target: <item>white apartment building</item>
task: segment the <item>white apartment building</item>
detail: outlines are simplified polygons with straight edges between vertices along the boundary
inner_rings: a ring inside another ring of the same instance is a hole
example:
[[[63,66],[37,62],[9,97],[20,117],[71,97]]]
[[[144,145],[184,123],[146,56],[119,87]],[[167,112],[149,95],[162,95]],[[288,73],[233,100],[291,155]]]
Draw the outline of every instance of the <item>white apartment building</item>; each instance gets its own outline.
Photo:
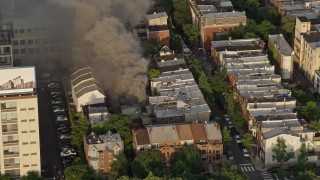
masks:
[[[38,101],[36,90],[35,69],[34,67],[23,67],[21,68],[12,68],[0,69],[0,108],[2,129],[0,127],[0,135],[2,140],[0,143],[0,163],[0,170],[1,174],[7,174],[15,177],[19,177],[26,174],[29,171],[34,171],[41,172],[40,146],[39,135]]]
[[[75,72],[71,75],[71,84],[72,94],[73,100],[76,106],[76,110],[79,112],[82,111],[82,107],[84,106],[97,104],[101,104],[105,103],[105,96],[104,92],[99,85],[93,76],[93,74],[90,67],[85,67],[87,68],[80,69]]]
[[[283,36],[282,34],[277,34],[275,35],[269,35],[268,47],[271,52],[272,52],[275,60],[276,60],[277,64],[276,69],[278,74],[280,74],[283,80],[288,80],[292,78],[293,70],[293,58],[294,52]]]

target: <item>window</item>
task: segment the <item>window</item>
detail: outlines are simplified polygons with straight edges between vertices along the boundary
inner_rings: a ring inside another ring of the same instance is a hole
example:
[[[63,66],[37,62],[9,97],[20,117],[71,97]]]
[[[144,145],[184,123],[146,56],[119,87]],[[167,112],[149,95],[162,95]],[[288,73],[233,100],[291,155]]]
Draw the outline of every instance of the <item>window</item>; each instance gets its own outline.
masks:
[[[20,45],[25,45],[25,40],[20,40]]]
[[[28,45],[32,45],[33,44],[33,40],[28,40]]]
[[[12,147],[4,147],[3,150],[4,155],[5,155],[19,154],[19,146],[14,146]]]
[[[15,112],[13,113],[2,113],[1,116],[1,120],[17,120],[17,113]]]
[[[34,49],[33,48],[29,48],[29,54],[33,54],[34,53]]]
[[[14,40],[13,43],[13,45],[19,45],[19,41],[18,40]]]
[[[24,33],[24,29],[20,29],[19,32],[20,33]]]
[[[35,39],[34,42],[37,46],[39,43],[39,39]]]
[[[27,29],[27,32],[30,33],[32,32],[32,29]]]
[[[14,49],[13,53],[15,54],[19,54],[19,49]]]
[[[21,49],[20,52],[21,50],[21,54],[25,54],[26,53],[26,49]]]

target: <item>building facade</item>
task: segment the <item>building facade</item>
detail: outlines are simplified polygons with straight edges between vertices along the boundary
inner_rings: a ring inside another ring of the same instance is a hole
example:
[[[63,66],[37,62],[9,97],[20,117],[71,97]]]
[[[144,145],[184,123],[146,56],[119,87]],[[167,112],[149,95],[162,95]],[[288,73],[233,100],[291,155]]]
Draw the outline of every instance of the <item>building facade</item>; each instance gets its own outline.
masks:
[[[26,175],[28,171],[37,171],[40,175],[41,169],[40,148],[39,131],[38,100],[37,94],[35,90],[36,86],[35,75],[35,68],[31,67],[0,69],[0,108],[2,129],[0,128],[0,135],[2,140],[0,144],[0,162],[1,174],[6,174],[18,178],[21,176]]]
[[[108,173],[111,169],[112,162],[113,163],[116,159],[116,155],[123,153],[124,147],[124,143],[119,134],[114,134],[109,131],[106,134],[102,135],[97,135],[93,132],[84,138],[84,143],[85,157],[88,164],[90,166],[96,171],[105,174],[103,173]]]
[[[13,65],[13,54],[10,33],[9,31],[0,31],[0,67],[12,67]]]

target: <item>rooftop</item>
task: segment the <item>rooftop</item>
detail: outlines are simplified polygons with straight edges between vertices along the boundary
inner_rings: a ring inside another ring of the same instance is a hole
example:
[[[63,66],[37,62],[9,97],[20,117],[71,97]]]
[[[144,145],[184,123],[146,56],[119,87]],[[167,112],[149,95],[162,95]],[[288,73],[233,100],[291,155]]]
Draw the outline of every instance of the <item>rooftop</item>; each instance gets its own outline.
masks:
[[[179,141],[178,132],[177,134],[176,126],[174,125],[160,125],[158,126],[147,126],[147,129],[148,131],[151,144],[154,144],[166,142],[175,142]]]
[[[195,141],[196,139],[196,141],[199,140],[197,141],[202,140],[207,140],[207,136],[206,131],[204,127],[204,125],[199,123],[200,124],[193,124],[191,127],[192,133]]]
[[[222,137],[219,125],[216,123],[205,123],[204,125],[207,135],[207,139],[210,140],[222,140]]]
[[[256,102],[260,103],[275,102],[283,102],[296,101],[296,99],[292,97],[275,97],[273,98],[248,98],[248,103],[256,103]]]
[[[148,20],[153,19],[164,17],[168,17],[167,13],[165,11],[157,12],[153,11],[155,12],[146,15],[146,17]]]
[[[269,139],[283,134],[286,134],[294,136],[299,136],[293,131],[288,130],[285,128],[281,127],[277,127],[263,133],[263,135],[265,139]]]
[[[231,12],[225,12],[209,13],[203,14],[203,18],[207,19],[222,18],[231,18],[235,17],[246,16],[245,12],[242,12],[235,11]]]
[[[155,26],[147,26],[147,30],[150,31],[165,31],[169,30],[167,26],[168,25],[159,25]]]
[[[177,130],[179,137],[180,140],[193,140],[193,137],[191,129],[191,124],[180,124],[182,125],[177,125]]]
[[[110,131],[109,130],[106,134],[102,135],[98,135],[93,132],[90,133],[86,138],[88,144],[104,144],[110,142],[117,142],[122,141],[122,140],[119,134],[115,133],[113,133]]]
[[[263,116],[261,115],[255,116],[255,120],[258,121],[277,121],[288,120],[286,121],[293,120],[298,120],[297,116],[294,114],[277,114],[273,115],[271,114],[269,115]]]
[[[288,121],[284,120],[282,121],[276,121],[278,122],[270,121],[262,121],[261,124],[261,128],[271,128],[282,127],[293,128],[297,128],[301,129],[303,128],[301,124],[298,120],[292,120]]]
[[[313,33],[304,33],[303,36],[308,43],[310,43],[319,42],[320,40],[320,34],[319,32],[315,32]]]
[[[269,35],[269,40],[271,40],[276,47],[280,52],[282,54],[286,56],[291,56],[293,52],[293,50],[286,40],[285,39],[283,35],[281,34],[277,34],[275,35]]]
[[[133,131],[135,132],[135,136],[137,144],[138,145],[146,145],[150,144],[150,141],[148,131],[147,129],[141,129]]]
[[[259,38],[251,38],[249,39],[244,39],[230,40],[212,41],[211,44],[216,50],[217,52],[226,51],[236,51],[255,50],[260,50],[262,51],[265,45],[264,41]]]

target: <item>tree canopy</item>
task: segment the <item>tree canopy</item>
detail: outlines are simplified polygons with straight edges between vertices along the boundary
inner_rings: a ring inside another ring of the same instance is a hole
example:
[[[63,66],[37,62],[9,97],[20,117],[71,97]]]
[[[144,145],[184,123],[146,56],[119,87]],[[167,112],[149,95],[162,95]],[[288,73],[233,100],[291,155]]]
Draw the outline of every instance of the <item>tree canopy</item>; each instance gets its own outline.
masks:
[[[191,14],[191,13],[188,6],[187,1],[175,0],[173,0],[173,19],[178,29],[183,30],[183,25],[190,24],[192,23]]]
[[[271,34],[275,34],[277,31],[277,29],[275,25],[274,25],[270,22],[266,20],[263,21],[259,24],[257,28],[257,32],[260,36],[261,37],[265,40],[267,40],[270,33]]]
[[[285,37],[289,44],[293,47],[294,40],[295,30],[296,17],[292,16],[287,16],[283,18],[282,21],[281,29]]]
[[[224,151],[232,142],[232,138],[230,133],[230,129],[229,131],[225,125],[222,131],[223,143]]]
[[[158,176],[162,176],[163,174],[163,159],[159,151],[142,151],[135,157],[132,163],[131,168],[134,176],[138,177],[139,178],[146,178],[150,171],[155,175]]]
[[[82,147],[83,143],[83,137],[87,134],[90,127],[90,124],[88,119],[86,116],[82,115],[80,117],[76,114],[73,119],[72,122],[72,127],[71,136],[72,144],[76,145],[79,149]]]
[[[198,44],[199,40],[200,32],[198,27],[192,24],[185,24],[187,25],[183,25],[183,31],[186,36],[187,36],[188,40],[192,46],[194,46]]]
[[[245,133],[241,139],[242,142],[244,146],[248,149],[252,148],[252,147],[254,144],[253,138],[252,134],[248,133],[246,133],[246,135]]]
[[[184,174],[185,172],[189,172],[192,174],[198,174],[200,173],[202,169],[201,158],[198,150],[192,147],[183,147],[180,149],[172,155],[172,162],[171,173],[176,176]]]
[[[278,174],[281,180],[282,179],[283,179],[284,174],[283,169],[283,163],[288,161],[292,158],[294,157],[294,152],[287,152],[286,150],[287,146],[284,139],[280,138],[277,139],[276,147],[272,150],[273,154],[273,156],[272,157],[277,160],[280,164],[281,169]]]
[[[76,164],[69,167],[66,169],[65,169],[64,173],[66,177],[66,179],[79,179],[77,180],[92,179],[94,177],[95,173],[91,170],[87,164]]]
[[[309,124],[309,126],[310,128],[316,130],[314,131],[320,132],[320,122],[318,121],[311,121]]]
[[[156,69],[151,69],[149,70],[148,71],[148,79],[151,80],[154,78],[159,77],[160,73],[160,71]]]
[[[157,54],[161,48],[161,44],[158,41],[154,40],[145,39],[141,40],[141,46],[143,47],[144,51],[144,55],[147,56],[154,55],[152,54]]]
[[[220,176],[221,174],[221,179],[234,180],[244,180],[248,179],[244,174],[238,167],[237,165],[232,164],[228,165],[224,164],[225,165],[222,165],[221,171]]]
[[[320,107],[318,106],[317,105],[315,102],[311,101],[309,102],[308,102],[306,107],[305,110],[305,117],[310,121],[318,120],[320,117]]]
[[[23,178],[20,179],[25,180],[43,180],[42,176],[41,178],[38,172],[36,171],[29,171],[28,170],[27,175],[21,177]],[[1,177],[0,179],[2,179]]]
[[[209,95],[212,93],[212,89],[208,81],[208,79],[206,75],[203,71],[201,71],[198,81],[199,87],[202,91],[204,94]]]
[[[112,114],[110,117],[108,122],[106,122],[105,127],[107,131],[109,130],[113,132],[114,133],[119,133],[119,134],[124,142],[125,150],[125,155],[126,153],[127,157],[131,157],[132,153],[132,135],[131,131],[132,127],[132,121],[127,115],[119,114]]]
[[[115,157],[117,160],[113,162],[111,168],[110,172],[113,176],[117,178],[117,177],[124,176],[128,175],[128,171],[129,163],[127,160],[127,158],[122,154],[120,154]]]
[[[10,180],[11,179],[10,176],[6,175],[2,175],[2,173],[0,176],[0,180]]]

